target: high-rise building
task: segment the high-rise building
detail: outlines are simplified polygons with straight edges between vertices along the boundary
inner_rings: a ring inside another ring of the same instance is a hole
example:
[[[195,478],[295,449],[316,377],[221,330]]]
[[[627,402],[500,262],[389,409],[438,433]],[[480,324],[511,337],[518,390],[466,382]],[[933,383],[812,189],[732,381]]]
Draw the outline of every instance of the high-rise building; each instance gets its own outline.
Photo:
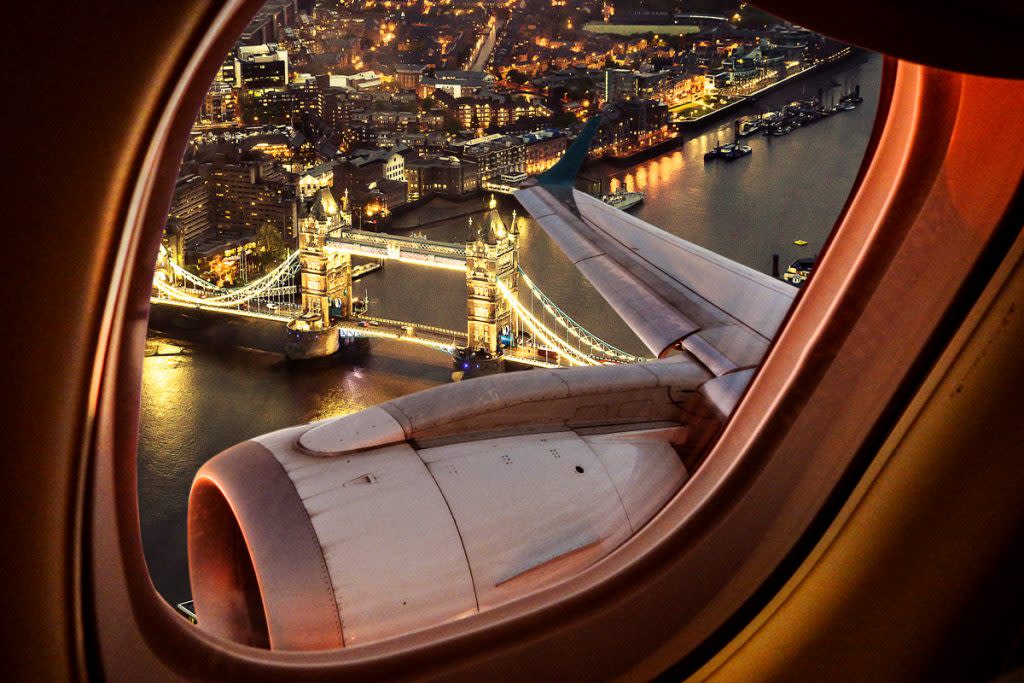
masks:
[[[306,75],[305,77],[291,83],[288,88],[292,96],[292,119],[297,121],[303,114],[312,115],[318,118],[324,118],[324,97],[319,84],[314,77]]]
[[[354,106],[348,90],[340,87],[328,87],[321,87],[323,107],[323,118],[327,124],[337,131],[345,131],[351,121]],[[325,86],[325,79],[321,79],[321,85]]]
[[[244,160],[237,163],[205,164],[201,170],[207,174],[211,201],[211,221],[218,232],[235,235],[254,234],[263,226],[271,226],[281,231],[282,236],[289,237],[294,235],[297,215],[297,204],[293,185],[287,182],[283,172],[269,160]]]
[[[296,107],[296,93],[288,88],[268,88],[255,90],[243,90],[239,105],[241,117],[244,123],[251,126],[274,125],[287,125],[292,123]]]
[[[604,69],[604,83],[603,98],[605,102],[615,102],[615,101],[632,99],[637,96],[637,83],[635,74],[632,70],[626,69]]]
[[[276,44],[244,45],[239,47],[236,52],[235,63],[235,83],[236,87],[254,90],[269,88],[279,88],[287,86],[289,79],[289,64],[287,51]]]
[[[215,124],[227,123],[235,120],[238,114],[237,99],[235,90],[230,83],[215,80],[207,91],[199,117],[200,122]]]
[[[182,176],[178,179],[169,212],[169,218],[175,222],[186,245],[192,243],[210,231],[212,227],[211,216],[211,205],[208,178],[190,174]]]
[[[243,32],[239,42],[245,45],[257,45],[281,40],[286,28],[295,25],[298,14],[298,0],[266,0],[263,6],[251,20]]]

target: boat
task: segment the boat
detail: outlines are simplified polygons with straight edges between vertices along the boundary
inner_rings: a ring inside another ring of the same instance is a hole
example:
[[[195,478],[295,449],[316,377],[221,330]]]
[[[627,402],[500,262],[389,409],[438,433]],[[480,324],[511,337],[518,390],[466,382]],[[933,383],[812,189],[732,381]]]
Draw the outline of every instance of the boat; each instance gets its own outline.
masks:
[[[748,145],[741,145],[734,142],[722,147],[720,154],[721,158],[731,161],[748,155],[752,153],[752,148]]]
[[[368,311],[368,305],[369,301],[368,290],[366,290],[363,298],[353,297],[351,304],[351,310],[354,315],[365,315]]]
[[[716,147],[704,153],[704,162],[712,161],[720,156],[722,147],[720,143],[715,146]]]
[[[501,174],[497,180],[491,180],[483,182],[483,189],[506,195],[511,195],[520,188],[522,184],[529,176],[525,173],[519,172],[513,173]]]
[[[743,137],[751,135],[762,129],[767,123],[763,120],[759,118],[750,120],[744,121],[739,125],[738,134]]]
[[[809,276],[816,262],[816,256],[794,260],[782,276],[783,281],[799,287]]]
[[[863,102],[863,98],[860,94],[860,85],[858,84],[850,91],[840,96],[838,106],[842,110],[852,110],[858,105]]]
[[[644,192],[632,192],[620,190],[613,193],[601,196],[600,199],[607,204],[623,211],[627,210],[639,204],[644,200],[645,196]]]
[[[499,178],[501,182],[513,185],[519,185],[527,179],[527,174],[522,172],[513,173],[501,174]]]

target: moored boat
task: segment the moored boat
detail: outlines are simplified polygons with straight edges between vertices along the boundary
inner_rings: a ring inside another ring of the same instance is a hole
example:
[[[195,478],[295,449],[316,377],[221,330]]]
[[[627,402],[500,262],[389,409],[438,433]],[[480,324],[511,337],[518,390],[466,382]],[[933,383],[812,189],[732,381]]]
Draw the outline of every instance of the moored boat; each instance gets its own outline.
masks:
[[[603,195],[599,198],[607,204],[623,211],[627,210],[639,204],[644,200],[645,196],[644,192],[633,192],[622,190],[609,194]]]
[[[751,154],[752,148],[748,145],[741,145],[737,143],[732,143],[722,148],[720,156],[726,160],[734,160]]]
[[[782,276],[783,280],[795,286],[799,287],[809,276],[816,262],[816,257],[811,257],[807,258],[803,258],[793,261]]]

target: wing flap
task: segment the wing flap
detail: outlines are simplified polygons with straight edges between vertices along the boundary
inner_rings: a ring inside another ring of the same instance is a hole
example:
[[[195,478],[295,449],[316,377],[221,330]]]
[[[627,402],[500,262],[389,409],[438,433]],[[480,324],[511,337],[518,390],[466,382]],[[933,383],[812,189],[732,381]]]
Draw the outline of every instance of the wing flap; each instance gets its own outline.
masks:
[[[666,232],[577,190],[540,184],[522,189],[514,195],[652,352],[662,356],[678,342],[718,376],[758,364],[788,310],[797,289]]]

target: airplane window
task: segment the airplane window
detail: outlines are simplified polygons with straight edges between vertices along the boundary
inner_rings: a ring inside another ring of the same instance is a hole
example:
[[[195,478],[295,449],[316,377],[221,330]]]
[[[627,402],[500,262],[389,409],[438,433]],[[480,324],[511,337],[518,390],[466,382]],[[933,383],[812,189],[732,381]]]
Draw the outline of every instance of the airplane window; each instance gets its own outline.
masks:
[[[856,180],[879,107],[882,59],[730,0],[708,0],[699,12],[640,2],[361,0],[267,0],[224,60],[190,133],[156,265],[143,373],[138,479],[143,544],[154,585],[186,617],[242,642],[281,649],[353,646],[466,617],[520,597],[591,565],[635,534],[688,479],[752,375],[819,256]]]

